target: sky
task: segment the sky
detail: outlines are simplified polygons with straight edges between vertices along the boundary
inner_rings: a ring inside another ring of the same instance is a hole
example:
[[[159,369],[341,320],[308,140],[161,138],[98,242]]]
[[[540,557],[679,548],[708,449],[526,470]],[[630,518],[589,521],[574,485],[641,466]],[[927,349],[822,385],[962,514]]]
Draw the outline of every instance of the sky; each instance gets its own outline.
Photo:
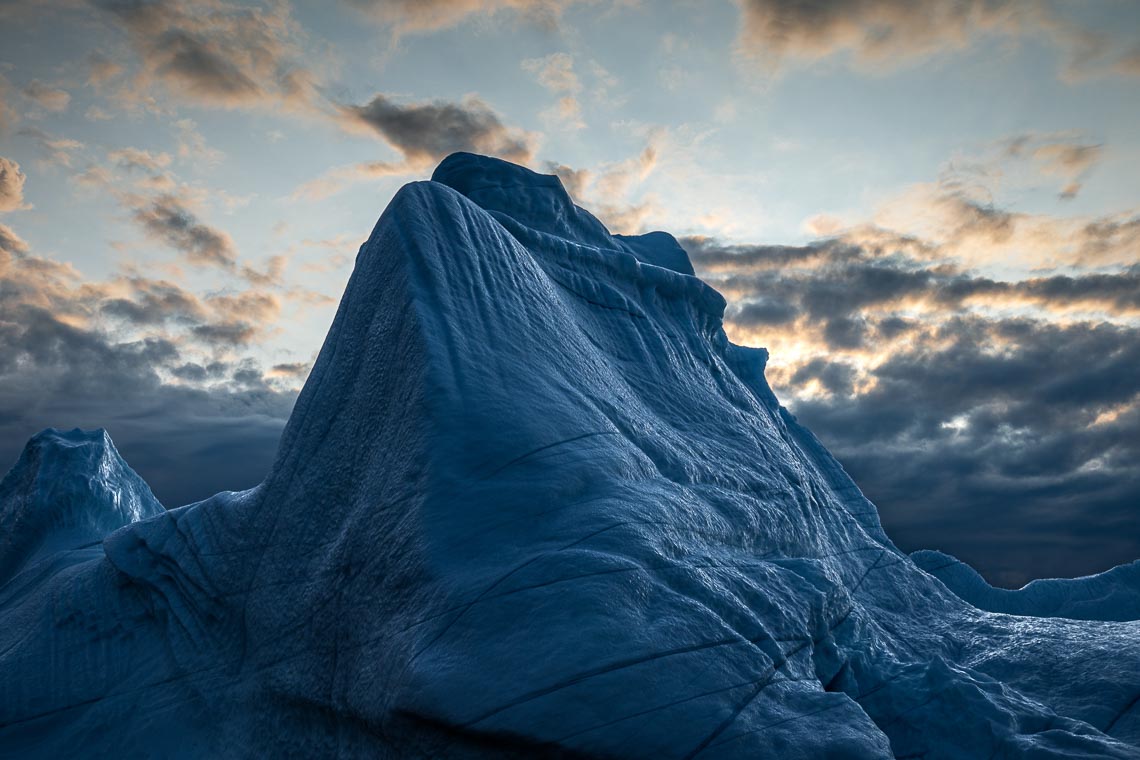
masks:
[[[784,404],[832,450],[880,510],[884,526],[901,549],[939,548],[972,563],[995,585],[1018,586],[1034,577],[1082,575],[1140,558],[1140,89],[1140,3],[995,0],[690,0],[357,0],[238,3],[227,0],[0,0],[0,462],[14,462],[28,437],[44,427],[103,427],[167,507],[254,485],[267,473],[283,423],[327,332],[359,246],[396,190],[457,149],[499,156],[560,177],[571,195],[618,233],[669,230],[690,253],[698,274],[729,298],[725,329],[733,341],[770,349],[768,379]]]

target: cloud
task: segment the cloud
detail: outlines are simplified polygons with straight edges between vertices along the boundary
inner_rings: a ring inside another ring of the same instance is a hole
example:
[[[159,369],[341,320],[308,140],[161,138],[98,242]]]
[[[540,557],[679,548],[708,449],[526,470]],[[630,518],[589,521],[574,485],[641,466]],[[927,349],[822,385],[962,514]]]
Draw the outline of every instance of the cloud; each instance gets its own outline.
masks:
[[[453,152],[464,151],[484,153],[520,163],[527,163],[533,155],[533,137],[527,133],[507,127],[490,107],[478,98],[471,96],[459,103],[439,101],[401,105],[379,93],[364,106],[343,106],[343,113],[350,123],[374,131],[412,163],[422,164],[434,162]]]
[[[611,110],[621,105],[623,98],[610,96],[611,90],[618,85],[618,80],[597,61],[591,59],[585,63],[585,77],[579,75],[574,58],[566,53],[558,52],[539,58],[525,59],[521,65],[523,69],[533,75],[538,83],[556,97],[555,103],[541,112],[540,116],[544,122],[557,128],[572,130],[583,129],[586,125],[582,115],[583,105],[583,93],[587,94],[590,100]]]
[[[320,200],[336,194],[352,183],[392,176],[403,176],[417,170],[426,169],[426,166],[417,166],[405,161],[393,162],[369,161],[332,168],[321,175],[298,186],[291,195],[292,199]]]
[[[577,95],[583,88],[577,74],[573,69],[573,58],[563,52],[555,52],[543,58],[529,58],[522,62],[523,70],[534,74],[539,84],[559,97],[554,106],[541,114],[544,120],[560,126],[565,129],[584,129],[586,124],[581,117],[581,105]]]
[[[105,299],[100,306],[100,313],[126,321],[136,326],[151,326],[162,325],[172,321],[196,324],[206,320],[207,311],[201,301],[173,283],[147,280],[143,278],[130,278],[130,294]]]
[[[152,172],[160,172],[170,166],[172,159],[170,155],[164,152],[154,153],[140,149],[129,147],[110,151],[107,156],[111,161],[126,169],[137,169]]]
[[[1104,145],[1085,142],[1075,135],[1040,135],[1031,133],[1015,136],[1006,141],[1006,154],[1013,158],[1031,157],[1041,173],[1048,176],[1060,177],[1065,183],[1059,194],[1060,198],[1066,200],[1074,198],[1080,190],[1084,180],[1104,155]]]
[[[34,140],[47,163],[67,167],[71,167],[74,153],[81,150],[85,147],[83,143],[74,139],[57,137],[37,128],[31,127],[20,128],[17,134]]]
[[[275,324],[281,313],[281,299],[273,293],[252,289],[231,294],[219,293],[199,297],[171,282],[134,276],[117,280],[102,289],[97,313],[136,328],[183,328],[182,345],[188,340],[213,354],[233,348],[248,345],[265,334],[269,326]]]
[[[197,123],[191,119],[183,118],[173,122],[173,128],[178,142],[177,153],[181,160],[192,161],[209,166],[221,163],[225,156],[223,152],[208,145],[203,135],[199,132]]]
[[[981,37],[1043,37],[1062,50],[1066,58],[1061,72],[1067,79],[1109,70],[1132,74],[1130,38],[1091,31],[1047,4],[1012,0],[933,0],[920,4],[904,0],[828,0],[824,2],[804,2],[800,0],[737,0],[741,10],[741,26],[737,40],[738,48],[773,71],[784,61],[813,62],[847,53],[857,65],[881,70],[900,66],[938,54],[966,50]]]
[[[87,57],[88,71],[87,82],[89,86],[99,89],[125,72],[123,66],[100,52],[93,52]]]
[[[474,15],[490,15],[505,11],[513,12],[538,25],[548,28],[556,27],[563,10],[575,0],[557,0],[345,0],[348,5],[362,11],[365,15],[390,28],[397,37],[405,34],[435,31],[455,26]]]
[[[227,108],[262,107],[307,112],[317,110],[320,100],[313,72],[296,62],[303,57],[299,41],[301,32],[285,3],[275,3],[265,7],[238,5],[221,0],[197,4],[166,0],[135,2],[124,0],[91,0],[92,4],[125,29],[141,65],[130,86],[120,93],[128,102],[156,83],[178,99],[209,106]]]
[[[808,3],[791,0],[740,0],[743,21],[739,42],[746,50],[774,61],[784,57],[816,60],[847,51],[867,59],[882,60],[891,56],[914,57],[968,45],[972,36],[980,31],[1003,26],[1007,27],[1019,23],[1018,3],[939,0],[918,6],[905,0],[834,0],[830,2]]]
[[[224,191],[183,183],[168,168],[174,160],[170,154],[127,147],[107,151],[108,165],[93,164],[83,171],[73,175],[72,181],[81,188],[95,189],[116,199],[146,238],[174,249],[187,263],[239,277],[254,286],[281,288],[286,257],[281,255],[270,256],[262,269],[241,262],[235,244],[227,232],[203,221],[201,207],[207,199],[231,211],[248,203],[252,196],[234,196]],[[312,295],[306,289],[293,285],[290,295],[302,300]],[[133,176],[142,171],[143,177]]]
[[[1140,212],[1132,210],[1097,218],[1055,216],[1009,210],[995,200],[997,195],[1016,196],[1016,165],[986,162],[966,166],[951,164],[937,182],[915,184],[879,206],[871,223],[832,231],[848,240],[889,232],[890,236],[906,236],[915,241],[923,241],[932,255],[952,256],[977,266],[997,263],[1014,268],[1126,265],[1136,261],[1140,232]],[[1052,141],[1036,145],[1022,155],[1032,159],[1034,167],[1030,181],[1020,181],[1027,188],[1039,187],[1043,163],[1046,177],[1067,171],[1061,193],[1077,191],[1071,183],[1084,178],[1097,159],[1100,146]],[[1038,155],[1040,147],[1049,149]],[[1011,155],[1006,147],[1002,155]]]
[[[273,365],[267,374],[271,377],[281,378],[295,380],[304,380],[307,376],[312,367],[312,362],[296,362],[294,363],[284,363]]]
[[[6,271],[15,256],[27,253],[29,249],[27,243],[15,233],[13,229],[4,224],[0,224],[0,271]]]
[[[134,209],[132,216],[148,236],[177,250],[191,263],[202,265],[211,265],[227,270],[235,270],[237,262],[237,255],[232,239],[224,232],[202,223],[181,198],[168,194],[163,194]]]
[[[582,85],[573,67],[573,58],[568,54],[559,52],[540,58],[527,59],[522,62],[523,69],[533,74],[542,86],[553,92],[560,93],[577,93],[582,91]]]
[[[1119,58],[1113,66],[1113,70],[1117,73],[1133,76],[1140,76],[1140,44],[1127,54]]]
[[[543,119],[568,129],[580,129],[586,126],[581,115],[581,104],[578,97],[584,87],[574,69],[573,58],[565,53],[555,53],[542,58],[528,59],[522,62],[523,69],[533,74],[541,86],[560,97],[553,108],[543,112]]]
[[[1103,150],[1102,145],[1087,145],[1056,143],[1050,143],[1037,148],[1034,152],[1034,158],[1042,164],[1045,172],[1069,177],[1082,174],[1090,169],[1101,157]]]
[[[33,80],[20,91],[22,95],[46,110],[53,112],[62,112],[67,110],[71,100],[70,94],[62,89],[45,85],[37,80]]]
[[[1140,212],[1133,212],[1095,219],[1082,226],[1076,235],[1080,261],[1092,264],[1110,264],[1120,261],[1135,262],[1140,248]]]
[[[254,291],[199,297],[173,283],[138,277],[117,277],[104,281],[88,281],[71,266],[33,255],[27,243],[8,227],[0,224],[0,460],[14,462],[24,441],[44,427],[107,427],[122,452],[169,507],[206,497],[219,490],[251,487],[267,472],[278,436],[295,398],[293,389],[276,389],[273,373],[263,373],[252,359],[232,354],[232,337],[218,338],[224,331],[262,330],[276,318],[272,298]]]
[[[518,163],[529,163],[534,155],[536,135],[505,125],[498,114],[479,98],[470,96],[459,102],[436,101],[406,104],[399,104],[379,93],[365,105],[341,105],[341,127],[354,132],[378,136],[402,155],[398,161],[368,161],[334,168],[298,187],[292,194],[294,198],[319,199],[333,195],[349,183],[389,176],[399,176],[426,171],[452,152],[463,151],[493,155]]]
[[[18,163],[0,155],[0,212],[4,212],[28,208],[24,203],[23,190],[27,176],[22,172]]]

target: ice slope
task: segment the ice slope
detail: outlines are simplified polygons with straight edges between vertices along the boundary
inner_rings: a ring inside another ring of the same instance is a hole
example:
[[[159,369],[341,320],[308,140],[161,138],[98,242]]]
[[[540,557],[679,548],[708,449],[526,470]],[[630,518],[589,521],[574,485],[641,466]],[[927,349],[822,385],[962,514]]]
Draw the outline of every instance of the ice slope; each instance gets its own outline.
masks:
[[[922,569],[938,578],[954,593],[979,609],[1016,615],[1058,617],[1086,620],[1127,621],[1140,619],[1140,560],[1095,575],[1070,579],[1037,579],[1016,590],[992,587],[973,568],[952,556],[939,551],[922,550],[912,553],[911,558]]]
[[[766,352],[729,344],[722,328],[723,298],[691,274],[685,253],[664,233],[621,239],[572,203],[557,180],[490,158],[458,154],[441,163],[431,182],[414,182],[398,192],[362,249],[331,330],[285,430],[272,472],[256,490],[225,494],[122,527],[103,540],[101,557],[63,569],[14,597],[0,597],[0,754],[11,756],[110,755],[713,758],[1136,758],[1140,741],[1140,624],[1001,615],[973,608],[889,543],[872,505],[816,439],[779,406],[763,378]]]

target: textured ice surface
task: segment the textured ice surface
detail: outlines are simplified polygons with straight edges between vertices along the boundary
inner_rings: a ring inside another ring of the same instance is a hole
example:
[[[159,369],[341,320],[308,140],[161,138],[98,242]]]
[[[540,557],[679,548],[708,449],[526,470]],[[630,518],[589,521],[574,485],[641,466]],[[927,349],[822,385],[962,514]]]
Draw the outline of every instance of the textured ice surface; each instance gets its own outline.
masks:
[[[970,605],[890,543],[874,508],[819,442],[779,405],[764,380],[765,351],[730,345],[722,328],[723,298],[695,277],[683,252],[667,234],[617,238],[567,197],[558,181],[496,160],[461,154],[445,160],[430,182],[411,183],[398,193],[361,250],[334,324],[282,437],[274,468],[261,485],[133,522],[106,537],[93,557],[0,589],[0,747],[8,756],[130,755],[710,758],[987,758],[1136,757],[1140,734],[1140,624],[995,614]]]

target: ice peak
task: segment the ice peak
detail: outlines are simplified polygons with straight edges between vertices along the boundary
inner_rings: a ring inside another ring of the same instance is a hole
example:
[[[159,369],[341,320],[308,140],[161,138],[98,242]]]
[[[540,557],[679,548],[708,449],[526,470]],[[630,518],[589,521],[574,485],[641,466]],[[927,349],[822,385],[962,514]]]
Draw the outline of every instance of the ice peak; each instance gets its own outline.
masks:
[[[144,481],[124,461],[105,430],[101,428],[85,431],[78,428],[66,431],[48,428],[32,437],[16,463],[0,483],[0,582],[9,577],[34,556],[47,550],[65,549],[98,540],[119,527],[162,512],[163,508]]]
[[[693,275],[694,271],[687,255],[671,234],[658,231],[636,236],[612,235],[603,223],[586,210],[576,205],[557,176],[537,173],[525,167],[496,158],[460,152],[444,158],[432,175],[431,181],[449,186],[497,218],[510,229],[513,223],[537,232],[598,249],[619,251],[633,256],[640,261],[687,275]]]
[[[467,153],[454,153],[443,160],[432,175],[432,181],[447,185],[465,196],[487,211],[497,215],[501,214],[533,230],[597,247],[611,247],[610,236],[604,225],[588,212],[575,205],[557,176],[540,174],[522,166],[498,159]]]

